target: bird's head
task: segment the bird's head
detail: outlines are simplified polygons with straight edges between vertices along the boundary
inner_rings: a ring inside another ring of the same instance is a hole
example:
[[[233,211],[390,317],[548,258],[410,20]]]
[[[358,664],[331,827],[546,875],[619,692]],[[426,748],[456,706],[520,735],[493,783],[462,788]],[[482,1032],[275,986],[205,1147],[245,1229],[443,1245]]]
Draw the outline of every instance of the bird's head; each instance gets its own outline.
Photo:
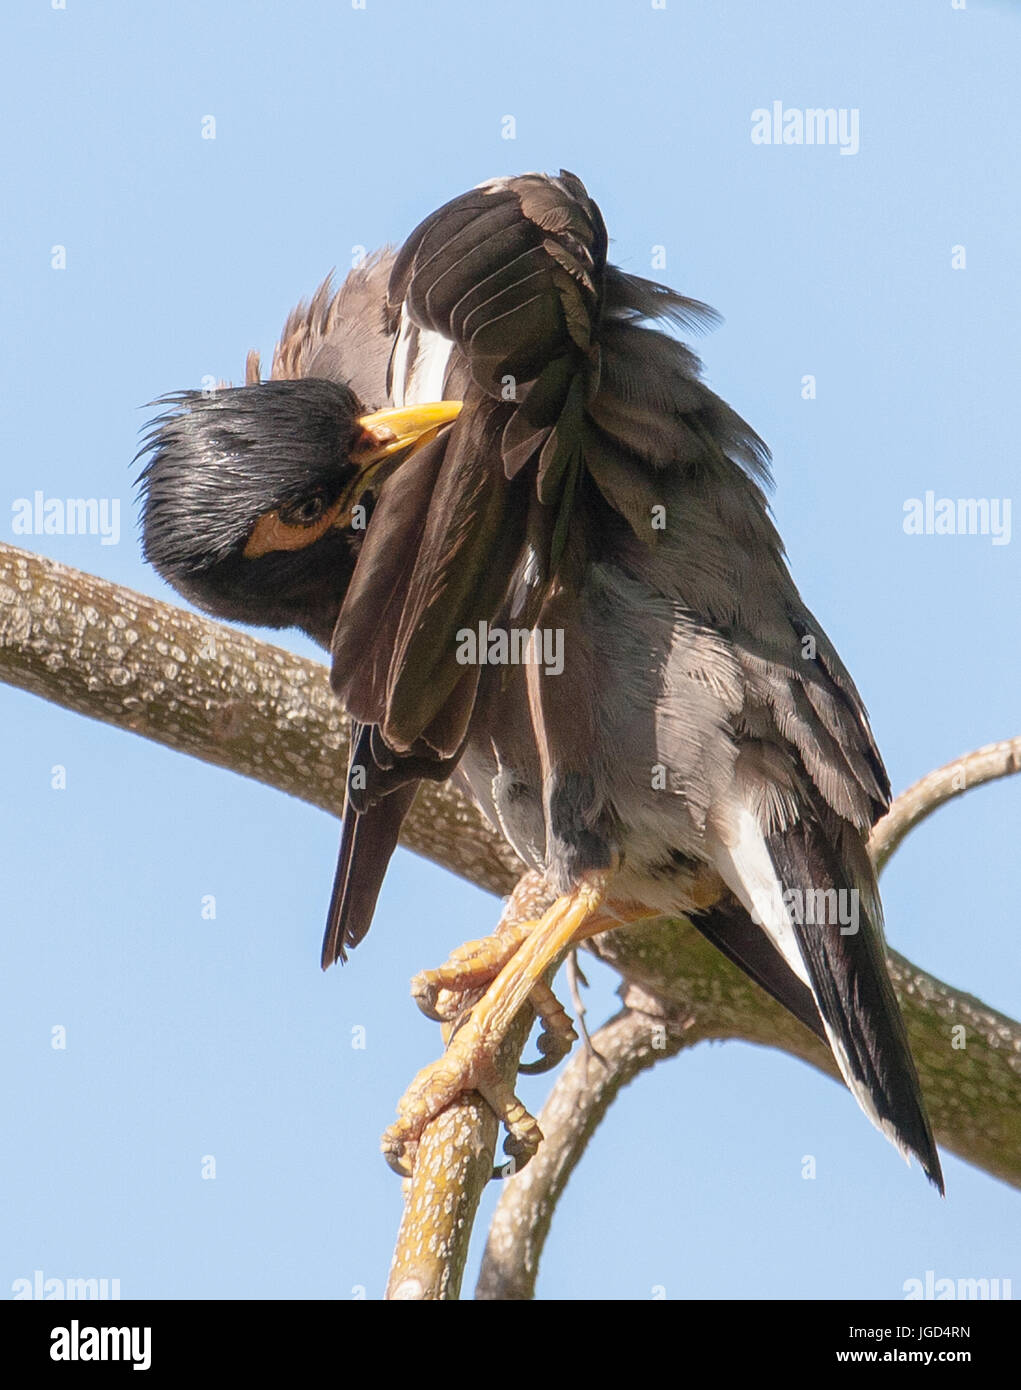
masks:
[[[459,413],[459,401],[366,413],[351,389],[327,380],[306,378],[166,396],[158,403],[170,407],[151,424],[140,454],[150,456],[140,476],[143,555],[179,593],[214,616],[269,627],[298,626],[326,646],[357,557],[366,513],[358,510],[396,467]]]

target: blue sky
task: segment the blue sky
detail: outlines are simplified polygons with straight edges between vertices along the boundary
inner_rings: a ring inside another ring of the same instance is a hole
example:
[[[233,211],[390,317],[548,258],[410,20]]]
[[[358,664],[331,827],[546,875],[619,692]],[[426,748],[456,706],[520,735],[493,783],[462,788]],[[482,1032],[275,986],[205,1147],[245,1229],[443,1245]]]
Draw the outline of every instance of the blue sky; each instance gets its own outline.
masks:
[[[432,208],[490,175],[564,166],[580,174],[605,211],[615,260],[716,306],[726,324],[699,344],[710,383],[756,427],[775,452],[775,511],[801,591],[841,651],[868,703],[895,789],[977,745],[1019,733],[1019,538],[904,534],[904,501],[925,495],[1018,500],[1019,15],[1007,3],[705,4],[616,0],[513,3],[193,3],[51,7],[42,0],[4,15],[3,429],[0,536],[123,584],[172,598],[138,556],[130,467],[148,400],[211,375],[241,379],[249,346],[268,354],[290,306],[359,248],[402,239]],[[378,1297],[383,1290],[401,1195],[376,1146],[402,1088],[438,1045],[406,993],[409,977],[496,921],[496,901],[403,851],[393,863],[371,934],[344,970],[320,974],[317,955],[338,835],[331,818],[284,796],[0,686],[3,1096],[0,1297],[18,1277],[119,1277],[123,1297]],[[841,1088],[781,1054],[728,1043],[669,1061],[624,1092],[572,1180],[548,1246],[538,1288],[544,1298],[835,1297],[898,1297],[910,1277],[1020,1277],[1015,1192],[947,1156],[945,1203],[880,1139]],[[889,938],[912,959],[1010,1015],[1021,1015],[1016,868],[1021,783],[979,789],[913,835],[884,879]],[[13,536],[11,503],[35,493],[122,499],[119,544],[90,537]],[[752,112],[780,100],[786,108],[831,107],[860,112],[860,150],[752,143]],[[612,1012],[614,977],[593,963],[590,1020]],[[816,1155],[818,1178],[802,1180],[803,1154]],[[55,764],[67,767],[67,789],[50,789]],[[56,1025],[68,1029],[65,1051],[49,1046]],[[549,1082],[522,1087],[537,1106]],[[272,639],[312,655],[301,638]]]

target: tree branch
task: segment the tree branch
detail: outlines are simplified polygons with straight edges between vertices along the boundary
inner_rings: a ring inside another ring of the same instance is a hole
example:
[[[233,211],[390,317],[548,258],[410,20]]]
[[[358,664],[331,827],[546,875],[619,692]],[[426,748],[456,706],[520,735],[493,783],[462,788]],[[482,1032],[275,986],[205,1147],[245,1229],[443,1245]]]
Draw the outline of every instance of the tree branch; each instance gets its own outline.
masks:
[[[321,666],[192,614],[10,546],[0,545],[0,679],[63,706],[263,782],[338,815],[343,803],[348,733]],[[1021,1183],[1021,1028],[976,1001],[894,956],[895,976],[937,1132],[946,1146],[1008,1182]],[[656,1026],[683,1030],[679,1047],[701,1037],[739,1037],[776,1046],[832,1072],[826,1052],[806,1030],[706,944],[688,923],[660,921],[623,928],[596,940],[596,950],[628,980],[628,1001],[643,997]],[[509,893],[520,874],[520,864],[473,807],[452,788],[427,784],[404,825],[403,844],[494,893]],[[963,789],[945,769],[910,790],[917,799],[902,821],[895,805],[879,856],[887,856],[922,815]],[[593,1081],[606,1105],[648,1052],[641,1026],[620,1025],[605,1046],[621,1046],[620,1080]],[[982,750],[963,761],[965,786],[1019,769],[1021,739]],[[467,1237],[451,1243],[430,1279],[439,1278],[450,1298],[459,1281]],[[950,1023],[964,1023],[967,1045],[963,1052],[950,1049]],[[478,1118],[457,1141],[478,1148]],[[543,1161],[542,1153],[507,1189],[518,1188]],[[444,1164],[459,1169],[460,1159],[446,1143]],[[553,1160],[552,1130],[544,1118],[549,1161]],[[452,1219],[470,1229],[467,1205]]]
[[[495,1113],[476,1091],[459,1098],[426,1126],[419,1144],[413,1176],[405,1182],[405,1201],[386,1293],[387,1300],[416,1301],[458,1300],[478,1204],[492,1173],[499,1128]],[[499,1064],[506,1080],[513,1081],[534,1017],[526,1007],[516,1019],[503,1045]]]
[[[70,709],[272,786],[339,816],[343,811],[349,724],[334,700],[323,666],[186,611],[14,547],[0,544],[0,679]],[[495,894],[509,894],[520,874],[519,862],[465,798],[451,788],[426,783],[405,825],[403,844]]]

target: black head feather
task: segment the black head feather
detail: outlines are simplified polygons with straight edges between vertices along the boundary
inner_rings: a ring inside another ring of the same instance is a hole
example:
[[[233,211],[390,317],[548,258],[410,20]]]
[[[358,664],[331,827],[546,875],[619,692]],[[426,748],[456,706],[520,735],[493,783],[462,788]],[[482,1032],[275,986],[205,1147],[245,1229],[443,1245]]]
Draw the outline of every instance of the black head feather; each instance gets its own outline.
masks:
[[[360,547],[361,532],[335,526],[305,548],[248,557],[244,552],[257,520],[273,511],[295,516],[334,504],[356,476],[349,454],[361,431],[362,404],[349,388],[323,379],[305,378],[293,381],[272,381],[210,392],[184,392],[164,397],[156,403],[172,407],[151,423],[138,457],[150,455],[140,475],[142,543],[144,558],[181,594],[215,616],[270,627],[298,626],[326,645]]]

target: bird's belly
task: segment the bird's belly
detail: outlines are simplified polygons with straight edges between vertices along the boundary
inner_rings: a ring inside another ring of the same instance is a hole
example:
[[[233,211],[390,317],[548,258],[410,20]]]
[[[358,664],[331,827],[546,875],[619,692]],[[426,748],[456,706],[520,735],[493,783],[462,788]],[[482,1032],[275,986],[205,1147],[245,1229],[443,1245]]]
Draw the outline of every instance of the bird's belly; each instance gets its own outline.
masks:
[[[628,817],[625,821],[616,806],[603,806],[606,822],[614,826],[610,842],[612,858],[618,866],[612,895],[622,902],[639,903],[664,914],[684,913],[705,907],[717,885],[704,836],[692,818],[681,794],[648,789],[646,794],[622,793],[621,804]],[[570,865],[564,862],[563,851],[550,853],[565,837],[562,825],[559,836],[549,836],[538,763],[522,759],[510,765],[495,738],[489,758],[468,751],[459,769],[475,802],[528,868],[541,872],[558,892],[568,892],[573,882]],[[622,768],[617,779],[611,777],[610,785],[620,787],[631,770]]]
[[[556,711],[593,704],[589,739],[581,747],[567,739],[565,759],[553,757],[551,777],[545,783],[525,670],[510,667],[486,674],[472,733],[459,769],[480,809],[529,867],[543,872],[556,891],[567,892],[585,868],[617,866],[621,895],[668,913],[692,909],[700,890],[691,886],[711,862],[705,835],[709,804],[733,779],[733,745],[721,701],[694,678],[688,690],[675,668],[678,631],[667,601],[652,602],[647,591],[623,584],[615,574],[608,584],[594,580],[590,600],[580,609],[578,630],[563,633],[563,648],[568,659],[562,672],[532,671],[532,683],[563,682],[549,707]],[[590,652],[586,678],[569,667],[572,644]]]

